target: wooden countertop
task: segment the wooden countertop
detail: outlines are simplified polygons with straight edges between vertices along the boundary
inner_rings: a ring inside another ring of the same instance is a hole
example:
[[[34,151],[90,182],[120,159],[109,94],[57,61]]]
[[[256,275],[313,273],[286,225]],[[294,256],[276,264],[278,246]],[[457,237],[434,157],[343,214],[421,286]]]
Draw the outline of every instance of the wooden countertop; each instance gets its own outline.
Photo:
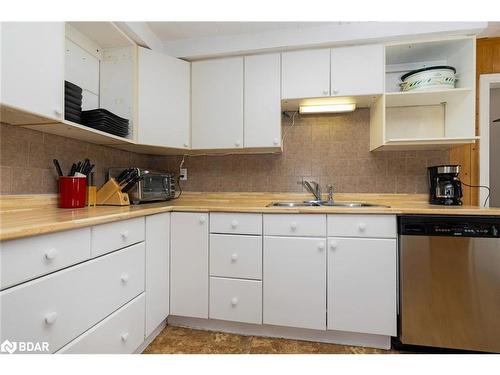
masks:
[[[57,208],[57,195],[20,195],[0,196],[0,241],[83,227],[165,212],[246,212],[269,213],[312,213],[413,214],[450,215],[485,215],[500,216],[500,208],[481,208],[473,206],[436,206],[427,204],[427,195],[397,194],[336,194],[335,199],[339,201],[360,201],[389,206],[383,207],[348,208],[338,207],[300,207],[296,208],[266,207],[271,201],[307,200],[311,198],[310,194],[254,193],[190,193],[184,192],[180,199],[164,202],[122,207],[104,206],[76,209],[63,209]]]

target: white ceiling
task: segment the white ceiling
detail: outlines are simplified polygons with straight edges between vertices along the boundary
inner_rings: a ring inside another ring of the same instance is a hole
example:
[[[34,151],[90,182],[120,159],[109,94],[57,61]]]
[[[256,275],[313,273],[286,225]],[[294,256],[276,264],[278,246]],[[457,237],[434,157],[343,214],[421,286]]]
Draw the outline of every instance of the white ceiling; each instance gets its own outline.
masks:
[[[268,31],[279,30],[298,30],[313,27],[346,24],[350,22],[148,22],[147,24],[162,42],[186,39],[239,35],[246,34],[254,34]]]

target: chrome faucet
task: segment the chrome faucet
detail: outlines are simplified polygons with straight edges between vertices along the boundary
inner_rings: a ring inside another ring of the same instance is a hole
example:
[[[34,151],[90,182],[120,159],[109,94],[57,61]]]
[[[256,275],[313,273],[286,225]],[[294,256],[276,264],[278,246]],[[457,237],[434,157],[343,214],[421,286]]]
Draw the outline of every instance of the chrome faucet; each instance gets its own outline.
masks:
[[[322,200],[321,195],[321,190],[320,186],[317,182],[313,181],[302,180],[302,184],[310,193],[314,195],[316,201],[320,201]]]
[[[333,203],[333,196],[334,192],[333,185],[329,184],[328,186],[327,184],[328,194],[328,201],[329,203]]]

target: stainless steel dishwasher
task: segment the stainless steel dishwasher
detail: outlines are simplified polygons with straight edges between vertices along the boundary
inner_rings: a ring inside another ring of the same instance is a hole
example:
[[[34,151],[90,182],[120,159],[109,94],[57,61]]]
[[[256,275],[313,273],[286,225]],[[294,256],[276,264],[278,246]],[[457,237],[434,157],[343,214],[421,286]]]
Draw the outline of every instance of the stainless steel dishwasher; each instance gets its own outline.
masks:
[[[500,352],[500,218],[479,216],[400,216],[398,228],[400,239],[399,245],[400,281],[399,340],[404,344],[492,352]]]

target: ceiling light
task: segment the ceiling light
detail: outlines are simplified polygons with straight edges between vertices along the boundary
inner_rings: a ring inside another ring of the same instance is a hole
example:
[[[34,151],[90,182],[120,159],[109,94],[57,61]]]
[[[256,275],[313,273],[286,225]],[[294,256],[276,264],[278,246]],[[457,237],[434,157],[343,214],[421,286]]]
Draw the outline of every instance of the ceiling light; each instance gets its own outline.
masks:
[[[339,104],[317,105],[303,105],[299,106],[299,114],[318,113],[331,113],[350,112],[354,111],[357,106],[353,103],[349,104]]]

